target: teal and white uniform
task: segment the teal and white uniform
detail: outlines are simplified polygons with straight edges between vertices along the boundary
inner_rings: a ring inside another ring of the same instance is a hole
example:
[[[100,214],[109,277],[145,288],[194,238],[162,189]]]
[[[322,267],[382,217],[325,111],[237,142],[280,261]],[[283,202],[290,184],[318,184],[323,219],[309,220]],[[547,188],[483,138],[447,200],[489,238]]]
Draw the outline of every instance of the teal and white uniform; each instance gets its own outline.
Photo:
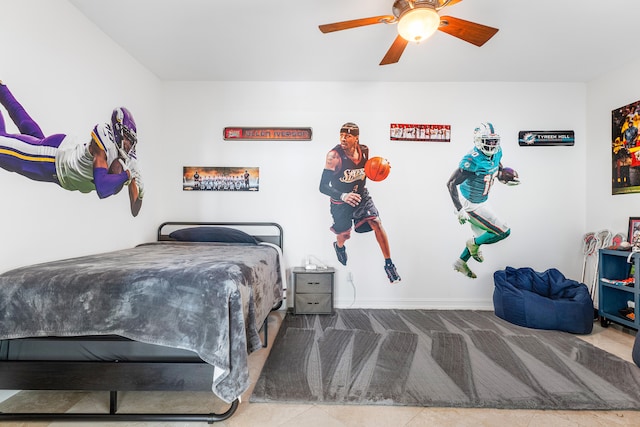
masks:
[[[464,156],[459,165],[460,169],[470,174],[466,180],[460,184],[459,189],[462,196],[462,208],[469,214],[471,227],[476,237],[488,232],[500,235],[509,231],[509,226],[495,215],[487,201],[492,186],[497,176],[502,156],[501,146],[493,156],[488,156],[480,151],[476,146],[471,151]]]
[[[459,165],[461,170],[472,172],[473,176],[464,181],[459,188],[463,197],[469,201],[475,203],[481,203],[486,201],[490,190],[498,173],[500,162],[502,158],[502,149],[498,147],[498,151],[494,155],[490,157],[484,154],[475,146],[472,150],[463,157]]]

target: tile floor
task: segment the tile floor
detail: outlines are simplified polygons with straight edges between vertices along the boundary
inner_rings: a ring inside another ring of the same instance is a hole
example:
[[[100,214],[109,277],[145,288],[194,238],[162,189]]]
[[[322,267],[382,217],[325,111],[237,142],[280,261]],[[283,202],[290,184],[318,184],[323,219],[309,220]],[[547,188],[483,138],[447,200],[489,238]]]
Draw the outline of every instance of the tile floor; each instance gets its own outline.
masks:
[[[558,411],[475,409],[374,406],[352,406],[249,403],[251,388],[243,395],[242,402],[236,412],[230,419],[213,424],[222,427],[276,426],[283,427],[329,427],[362,426],[371,427],[466,426],[555,427],[604,426],[610,427],[627,426],[640,426],[640,411]],[[221,410],[220,403],[212,403],[211,393],[123,393],[119,394],[119,412],[141,412],[162,411],[171,405],[179,412],[204,413]],[[63,409],[76,412],[108,412],[108,394],[79,392],[71,393],[33,392],[23,392],[18,396],[3,403],[0,410],[10,411],[9,404],[14,401],[33,410],[40,407],[48,411]],[[634,332],[613,325],[605,329],[595,322],[593,334],[581,338],[626,360],[631,361],[631,351],[634,340]],[[250,372],[252,383],[256,382],[285,312],[277,312],[270,316],[269,348],[259,350],[250,356]],[[106,422],[90,424],[93,426],[148,427],[155,426],[206,426],[205,422]],[[67,422],[39,423],[13,422],[2,426],[73,426],[86,425],[89,423]]]

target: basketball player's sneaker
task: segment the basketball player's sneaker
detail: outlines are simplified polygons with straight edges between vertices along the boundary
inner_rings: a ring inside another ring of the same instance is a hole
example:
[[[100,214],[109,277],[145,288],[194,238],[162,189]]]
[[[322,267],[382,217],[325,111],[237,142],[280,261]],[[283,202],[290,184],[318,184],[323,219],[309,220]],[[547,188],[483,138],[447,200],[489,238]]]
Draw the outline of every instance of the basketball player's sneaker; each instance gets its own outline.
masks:
[[[333,244],[337,257],[338,261],[343,265],[347,266],[347,259],[346,246],[339,247],[336,241]]]
[[[454,270],[455,270],[461,273],[470,278],[477,278],[476,274],[471,271],[466,262],[461,259],[457,259],[455,263],[453,265]]]
[[[476,244],[474,238],[470,238],[466,243],[466,246],[470,253],[473,259],[477,261],[478,262],[483,262],[484,258],[481,251],[479,251],[479,245]]]
[[[395,265],[392,263],[385,263],[385,264],[384,268],[391,283],[395,283],[401,281],[401,279],[398,273],[397,272]]]

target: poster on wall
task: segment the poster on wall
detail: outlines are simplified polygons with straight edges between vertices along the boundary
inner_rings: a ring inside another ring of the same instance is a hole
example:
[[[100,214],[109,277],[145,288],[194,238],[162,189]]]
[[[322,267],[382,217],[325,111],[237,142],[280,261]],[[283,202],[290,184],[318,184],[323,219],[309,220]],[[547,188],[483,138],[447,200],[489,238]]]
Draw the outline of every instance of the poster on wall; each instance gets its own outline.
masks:
[[[259,191],[259,167],[208,167],[186,166],[183,169],[183,191]]]
[[[289,127],[225,127],[223,133],[224,140],[262,140],[266,141],[270,140],[291,141],[310,141],[312,138],[312,129],[308,127],[295,128]]]
[[[457,221],[461,225],[468,225],[470,229],[464,242],[460,244],[462,251],[453,264],[454,270],[469,278],[474,279],[478,277],[469,264],[471,262],[477,265],[485,260],[481,246],[497,243],[509,237],[511,230],[505,221],[496,214],[488,203],[490,191],[496,186],[496,182],[512,187],[520,184],[519,174],[511,166],[509,157],[504,161],[500,134],[491,122],[482,122],[473,131],[473,144],[468,152],[459,160],[452,164],[453,172],[447,182],[447,186]]]
[[[640,126],[640,101],[635,102],[613,110],[612,113],[611,160],[612,170],[612,195],[640,192],[640,147],[638,144],[638,126]]]
[[[348,243],[353,235],[358,240],[368,238],[369,244],[378,246],[380,250],[376,256],[380,263],[376,269],[380,276],[386,275],[390,283],[400,283],[401,278],[392,259],[389,238],[379,216],[380,206],[374,203],[374,197],[371,188],[388,178],[391,167],[387,160],[370,153],[370,147],[360,140],[359,126],[352,122],[346,122],[335,130],[335,141],[328,150],[320,180],[319,191],[328,199],[330,218],[327,218],[327,227],[334,235],[333,247],[337,261],[344,266],[348,265],[349,260],[363,255],[354,252],[347,252],[354,247]]]
[[[393,141],[404,141],[427,142],[450,142],[451,125],[429,124],[402,124],[394,123],[390,125],[390,139]]]
[[[96,192],[101,199],[113,196],[121,192],[128,194],[131,214],[136,217],[141,209],[144,190],[143,178],[137,153],[137,127],[131,111],[124,107],[114,108],[109,119],[95,125],[91,131],[82,139],[62,134],[45,135],[38,124],[18,101],[6,85],[0,82],[0,101],[20,133],[7,132],[4,119],[0,112],[0,169],[17,173],[31,180],[55,184],[66,190],[87,193]]]
[[[558,131],[520,131],[519,134],[518,141],[520,146],[573,146],[575,142],[575,135],[573,130],[560,130]]]

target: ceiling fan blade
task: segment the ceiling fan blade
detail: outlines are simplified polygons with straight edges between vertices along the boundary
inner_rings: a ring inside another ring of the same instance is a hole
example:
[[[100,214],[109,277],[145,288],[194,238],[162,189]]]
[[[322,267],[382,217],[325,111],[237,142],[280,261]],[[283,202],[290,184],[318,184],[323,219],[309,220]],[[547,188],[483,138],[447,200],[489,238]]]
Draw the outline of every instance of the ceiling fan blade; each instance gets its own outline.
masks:
[[[400,58],[408,43],[408,41],[398,35],[389,49],[382,60],[379,65],[386,65],[398,62]]]
[[[327,33],[360,27],[370,25],[382,23],[389,23],[394,21],[395,17],[391,15],[384,15],[367,18],[364,18],[353,20],[339,22],[321,25],[319,25],[319,28],[322,33]]]
[[[442,15],[439,30],[480,47],[496,34],[499,30],[495,28],[457,18]]]

